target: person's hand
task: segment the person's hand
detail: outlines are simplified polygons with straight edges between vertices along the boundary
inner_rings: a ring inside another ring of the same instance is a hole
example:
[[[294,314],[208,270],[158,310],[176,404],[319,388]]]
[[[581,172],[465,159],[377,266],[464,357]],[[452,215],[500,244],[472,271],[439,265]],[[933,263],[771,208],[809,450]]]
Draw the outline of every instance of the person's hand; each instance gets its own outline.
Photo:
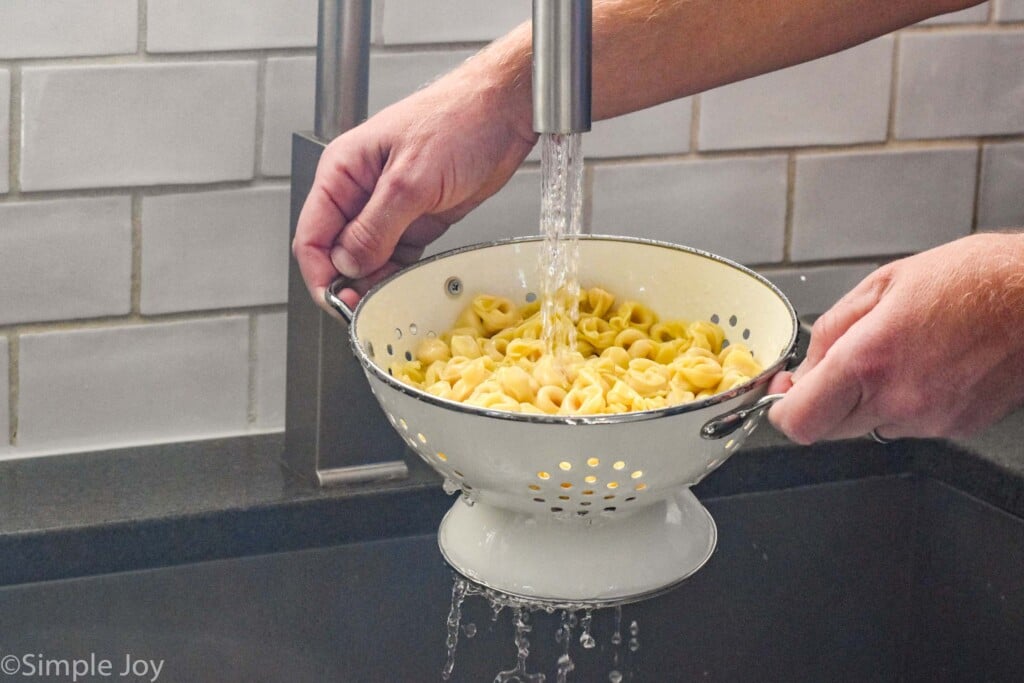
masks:
[[[784,372],[774,379],[769,392],[788,392],[769,411],[770,421],[792,440],[805,444],[824,439],[852,438],[875,430],[882,438],[919,437],[963,437],[992,424],[1024,402],[1024,234],[977,234],[889,264],[871,274],[815,323],[805,362],[791,375]]]
[[[424,247],[506,183],[537,140],[530,126],[530,90],[495,82],[493,69],[488,71],[471,60],[434,84],[387,108],[331,142],[322,155],[311,190],[300,213],[292,249],[313,300],[330,312],[323,300],[324,289],[340,274],[352,279],[352,288],[341,291],[341,298],[352,307],[373,283],[420,258]]]

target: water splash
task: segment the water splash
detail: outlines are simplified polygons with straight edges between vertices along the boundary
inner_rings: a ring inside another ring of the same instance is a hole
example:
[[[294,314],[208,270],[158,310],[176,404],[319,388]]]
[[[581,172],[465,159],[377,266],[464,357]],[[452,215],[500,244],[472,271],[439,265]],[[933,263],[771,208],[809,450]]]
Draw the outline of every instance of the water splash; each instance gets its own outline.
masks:
[[[458,643],[459,630],[461,619],[461,609],[468,591],[468,585],[466,581],[454,581],[452,592],[452,602],[447,621],[447,637],[446,641],[447,653],[446,662],[441,674],[444,680],[449,680],[454,669],[456,648]]]
[[[598,651],[598,640],[592,631],[595,609],[593,605],[573,602],[558,604],[547,601],[537,601],[507,594],[485,587],[459,575],[453,575],[452,603],[447,622],[447,639],[448,657],[441,675],[444,680],[449,680],[454,670],[456,648],[461,630],[468,640],[479,633],[475,624],[461,625],[462,608],[466,600],[473,596],[481,597],[487,601],[491,610],[492,621],[496,622],[503,611],[507,609],[511,612],[514,626],[517,661],[514,668],[497,674],[494,683],[544,683],[547,677],[542,673],[528,673],[527,660],[530,653],[530,642],[528,636],[532,631],[531,615],[540,612],[552,615],[559,611],[560,622],[553,639],[561,645],[561,652],[556,661],[556,683],[570,683],[572,674],[578,667],[571,651],[575,629],[580,626],[579,642],[585,651]],[[623,664],[621,652],[624,644],[622,629],[622,605],[610,608],[614,611],[614,630],[610,637],[614,660],[608,675],[609,683],[619,683],[631,677],[632,660]],[[635,620],[630,623],[627,659],[639,648],[639,625]]]
[[[517,663],[514,669],[507,671],[499,672],[495,678],[493,683],[545,683],[546,677],[543,673],[530,674],[527,669],[530,642],[527,636],[532,630],[529,621],[529,613],[525,608],[514,608],[515,638],[515,643],[517,650]]]
[[[561,624],[559,628],[556,632],[556,641],[561,643],[563,647],[563,651],[557,662],[557,683],[567,683],[569,674],[575,670],[575,664],[571,658],[570,649],[572,638],[574,628],[576,624],[576,618],[575,613],[564,609],[561,614]]]

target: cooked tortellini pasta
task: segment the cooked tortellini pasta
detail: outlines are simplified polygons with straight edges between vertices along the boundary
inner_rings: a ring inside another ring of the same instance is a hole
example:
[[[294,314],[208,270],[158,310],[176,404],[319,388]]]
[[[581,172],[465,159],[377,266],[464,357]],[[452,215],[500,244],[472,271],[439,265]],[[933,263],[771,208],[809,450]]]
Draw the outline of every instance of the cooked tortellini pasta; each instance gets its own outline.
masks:
[[[412,360],[393,364],[390,373],[400,380],[436,396],[486,408],[515,412],[557,415],[604,414],[656,409],[700,399],[737,387],[761,373],[762,368],[746,345],[726,342],[723,328],[709,321],[660,320],[655,312],[638,301],[616,302],[615,296],[598,286],[580,291],[575,348],[550,350],[543,339],[542,318],[539,302],[518,307],[508,298],[485,294],[475,296],[446,333],[421,341]]]

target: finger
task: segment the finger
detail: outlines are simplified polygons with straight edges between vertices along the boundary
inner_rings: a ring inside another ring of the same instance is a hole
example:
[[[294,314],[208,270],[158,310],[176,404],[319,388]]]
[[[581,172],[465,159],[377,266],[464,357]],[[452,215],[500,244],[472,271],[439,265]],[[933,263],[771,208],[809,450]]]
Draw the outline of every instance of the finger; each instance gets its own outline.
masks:
[[[356,156],[347,151],[358,149],[357,142],[349,135],[343,135],[329,145],[319,163],[312,187],[305,200],[298,219],[292,250],[311,295],[318,303],[323,302],[323,291],[338,274],[330,258],[330,251],[343,227],[351,216],[357,215],[364,207],[370,196],[369,190],[372,186],[373,168],[381,160]]]
[[[823,359],[828,351],[849,328],[875,307],[888,288],[890,279],[880,273],[868,277],[843,297],[814,323],[805,359],[795,371],[793,381],[797,382]]]
[[[777,394],[786,393],[792,386],[792,373],[787,371],[781,371],[774,376],[771,381],[767,390],[767,393],[772,394]]]
[[[838,428],[857,408],[861,400],[861,388],[859,382],[847,372],[845,363],[835,361],[835,353],[826,357],[791,386],[783,398],[772,406],[768,414],[771,423],[796,443],[809,444],[827,437],[831,438]]]
[[[323,188],[315,185],[308,195],[300,213],[292,246],[293,253],[303,278],[312,297],[318,302],[323,301],[323,292],[329,284],[338,274],[330,259],[330,248],[340,230],[344,219],[340,210],[329,197]]]
[[[360,213],[343,228],[336,245],[330,252],[331,260],[337,271],[351,278],[362,278],[383,266],[391,257],[396,246],[408,227],[429,209],[431,201],[424,183],[399,168],[391,168],[382,175],[367,203]]]

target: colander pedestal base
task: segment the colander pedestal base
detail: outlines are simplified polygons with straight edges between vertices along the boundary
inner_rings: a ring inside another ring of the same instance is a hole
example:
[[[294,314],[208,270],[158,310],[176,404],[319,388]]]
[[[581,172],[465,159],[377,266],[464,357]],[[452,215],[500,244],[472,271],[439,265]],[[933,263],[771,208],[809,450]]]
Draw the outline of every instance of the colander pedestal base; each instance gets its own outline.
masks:
[[[653,501],[628,513],[567,518],[544,512],[533,513],[504,509],[478,502],[470,506],[461,497],[446,515],[438,531],[441,553],[455,570],[475,582],[507,594],[536,601],[593,605],[610,605],[637,601],[663,591],[696,572],[712,556],[718,535],[713,519],[687,487],[665,498]]]

